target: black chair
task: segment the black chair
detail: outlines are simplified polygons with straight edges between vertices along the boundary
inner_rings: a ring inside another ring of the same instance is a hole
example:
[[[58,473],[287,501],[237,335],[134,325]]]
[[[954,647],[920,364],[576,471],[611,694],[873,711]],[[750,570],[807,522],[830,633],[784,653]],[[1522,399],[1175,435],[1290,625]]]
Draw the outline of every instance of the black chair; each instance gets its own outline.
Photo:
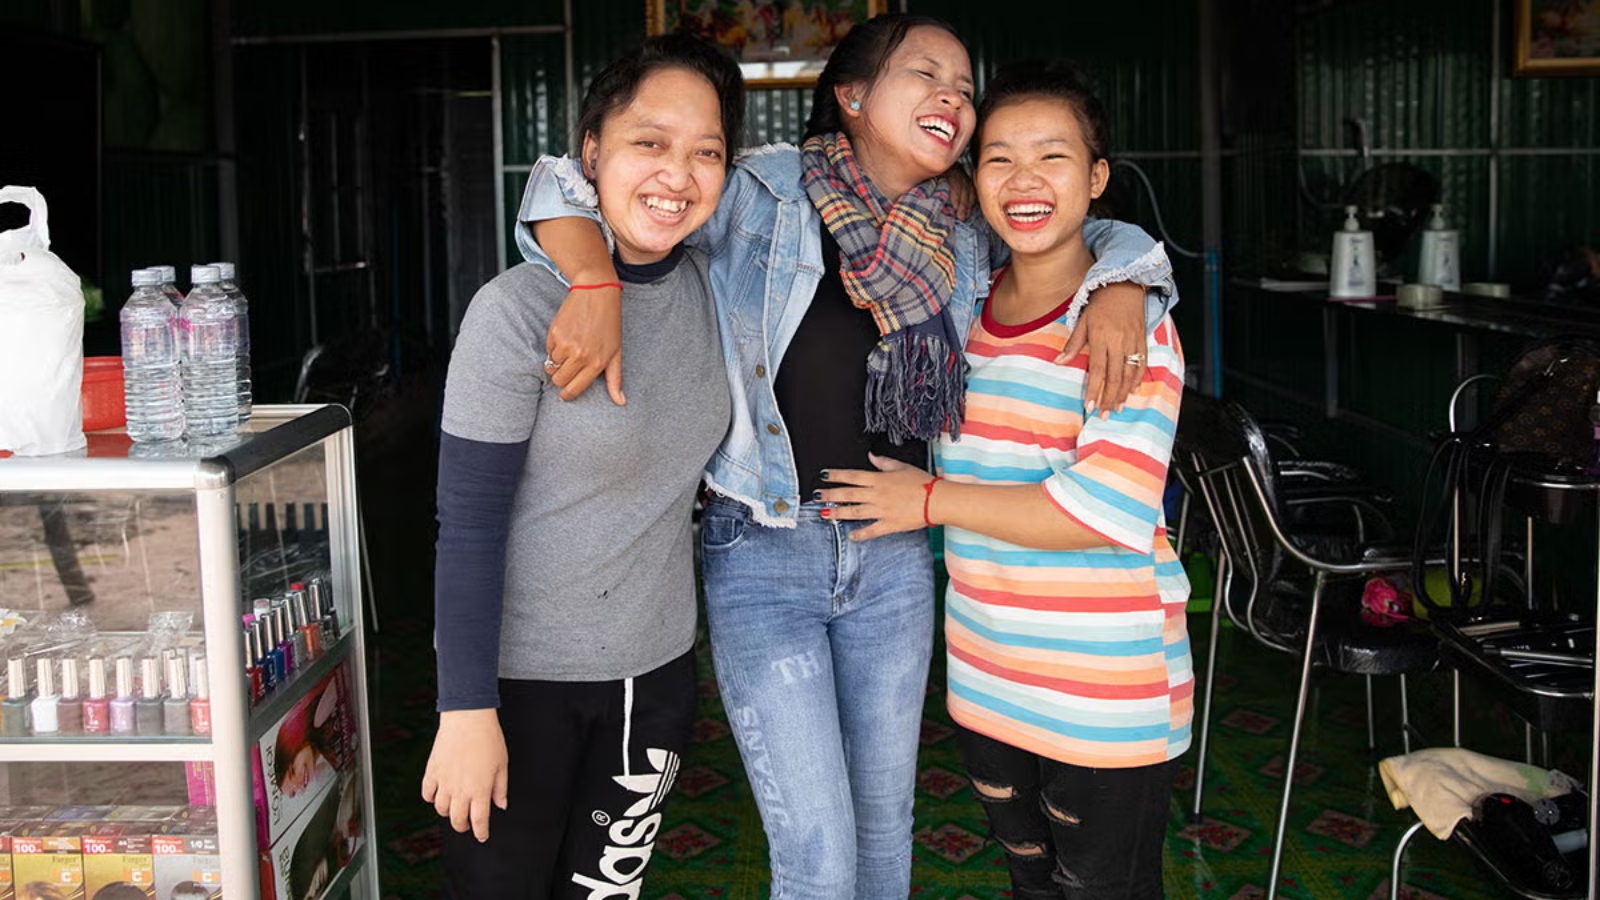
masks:
[[[1376,543],[1373,538],[1390,537],[1381,508],[1361,492],[1324,491],[1313,497],[1291,498],[1283,489],[1269,446],[1254,418],[1238,404],[1190,393],[1185,396],[1177,434],[1174,464],[1198,488],[1221,544],[1204,687],[1194,815],[1200,817],[1221,614],[1225,612],[1236,626],[1266,646],[1301,659],[1301,677],[1288,752],[1268,886],[1268,900],[1276,897],[1296,766],[1313,667],[1368,677],[1369,746],[1376,742],[1372,726],[1371,675],[1400,675],[1403,733],[1409,750],[1409,713],[1404,675],[1435,669],[1439,658],[1437,642],[1423,623],[1409,622],[1387,627],[1369,625],[1360,618],[1360,597],[1365,578],[1377,574],[1408,571],[1412,564],[1410,545]],[[1331,513],[1342,510],[1347,517],[1343,530],[1330,529]],[[1290,521],[1315,521],[1314,527],[1295,527]],[[1305,516],[1315,506],[1323,515]]]

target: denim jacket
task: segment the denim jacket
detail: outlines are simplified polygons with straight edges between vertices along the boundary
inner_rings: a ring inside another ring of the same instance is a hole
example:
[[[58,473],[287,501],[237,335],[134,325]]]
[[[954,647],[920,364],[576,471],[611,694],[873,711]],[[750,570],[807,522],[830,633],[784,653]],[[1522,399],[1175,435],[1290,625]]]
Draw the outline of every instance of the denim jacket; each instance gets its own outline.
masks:
[[[823,273],[820,219],[802,185],[799,149],[782,143],[747,151],[730,173],[720,203],[710,219],[686,240],[707,253],[733,408],[730,430],[706,468],[706,481],[712,490],[746,505],[758,524],[792,528],[801,499],[792,449],[773,389],[781,361],[807,310]],[[1153,328],[1177,298],[1170,265],[1162,247],[1135,225],[1093,219],[1084,225],[1084,236],[1097,261],[1078,296],[1103,285],[1127,280],[1147,286],[1147,321]],[[534,238],[530,222],[577,215],[599,221],[596,194],[573,160],[543,156],[530,175],[518,215],[514,239],[525,260],[555,269]],[[958,334],[968,334],[977,300],[988,295],[991,263],[1004,255],[991,253],[991,245],[1004,249],[987,227],[958,222],[952,234],[958,280],[949,307]]]

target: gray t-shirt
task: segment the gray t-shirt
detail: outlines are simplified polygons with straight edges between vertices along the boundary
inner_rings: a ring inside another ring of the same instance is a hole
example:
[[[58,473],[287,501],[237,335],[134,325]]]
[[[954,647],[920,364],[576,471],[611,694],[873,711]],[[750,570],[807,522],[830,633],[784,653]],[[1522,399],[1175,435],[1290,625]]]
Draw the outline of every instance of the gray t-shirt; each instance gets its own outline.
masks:
[[[706,464],[727,430],[732,410],[703,255],[686,249],[675,268],[650,283],[627,283],[623,293],[623,351],[626,406],[616,407],[600,384],[573,401],[562,401],[542,367],[547,329],[567,292],[553,274],[533,264],[517,265],[480,289],[465,315],[449,369],[442,423],[444,432],[466,440],[505,444],[528,441],[528,452],[515,498],[507,541],[499,673],[501,678],[595,682],[637,676],[665,664],[693,647],[696,613],[691,526],[691,507]]]

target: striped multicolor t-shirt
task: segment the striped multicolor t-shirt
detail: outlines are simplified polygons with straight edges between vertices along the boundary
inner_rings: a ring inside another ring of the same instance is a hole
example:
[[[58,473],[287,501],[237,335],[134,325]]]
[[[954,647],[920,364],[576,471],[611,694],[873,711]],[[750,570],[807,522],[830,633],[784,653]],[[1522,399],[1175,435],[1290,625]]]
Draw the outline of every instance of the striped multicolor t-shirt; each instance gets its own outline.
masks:
[[[993,321],[986,303],[973,325],[965,353],[970,366],[966,416],[959,442],[945,435],[936,449],[939,472],[950,481],[1001,484],[1039,483],[1063,513],[1106,539],[1106,547],[1079,551],[1041,551],[948,526],[944,555],[950,577],[946,623],[950,714],[974,731],[1055,760],[1087,767],[1125,768],[1166,762],[1190,745],[1193,675],[1184,613],[1190,586],[1166,536],[1161,504],[1183,383],[1182,352],[1170,317],[1160,321],[1147,343],[1148,374],[1122,410],[1105,419],[1084,416],[1085,354],[1065,367],[1054,363],[1079,309],[1070,302],[1035,323],[1009,327]]]

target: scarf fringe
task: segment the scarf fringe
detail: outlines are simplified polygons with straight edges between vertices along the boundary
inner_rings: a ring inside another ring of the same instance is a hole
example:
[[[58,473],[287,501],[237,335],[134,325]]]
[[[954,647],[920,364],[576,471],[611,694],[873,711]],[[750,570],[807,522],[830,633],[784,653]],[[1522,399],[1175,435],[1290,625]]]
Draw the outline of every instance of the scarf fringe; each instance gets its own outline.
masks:
[[[901,331],[884,338],[869,356],[865,402],[867,431],[885,434],[893,444],[900,445],[911,439],[934,442],[947,429],[955,440],[960,438],[960,425],[964,421],[965,385],[968,365],[963,357],[945,341],[933,335]]]

